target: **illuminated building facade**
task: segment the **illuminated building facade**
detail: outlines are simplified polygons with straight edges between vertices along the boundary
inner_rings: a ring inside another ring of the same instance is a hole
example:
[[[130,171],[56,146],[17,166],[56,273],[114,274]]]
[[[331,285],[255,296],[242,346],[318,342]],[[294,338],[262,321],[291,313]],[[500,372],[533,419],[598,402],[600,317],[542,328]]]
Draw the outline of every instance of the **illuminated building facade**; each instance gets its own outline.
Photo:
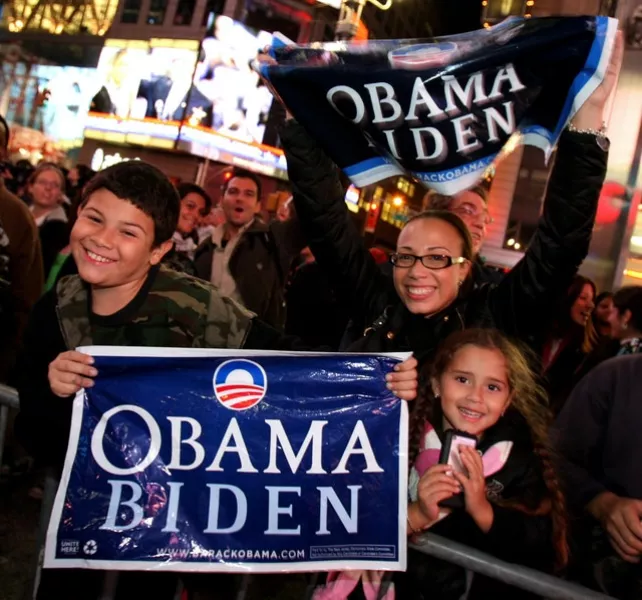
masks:
[[[6,0],[4,3],[0,28],[15,33],[38,31],[56,35],[65,34],[70,35],[85,34],[97,36],[105,35],[112,23],[118,6],[118,0]]]
[[[642,280],[642,211],[638,210],[642,193],[642,179],[639,166],[642,150],[642,1],[635,0],[482,0],[482,26],[489,26],[507,16],[541,17],[559,15],[604,15],[620,19],[627,41],[622,69],[610,114],[607,134],[611,141],[607,176],[601,195],[589,254],[580,272],[595,281],[599,289],[612,289],[625,284],[639,284]],[[490,193],[489,208],[493,218],[482,253],[492,264],[510,268],[523,256],[537,225],[553,160],[545,164],[542,151],[530,147],[517,147],[514,152],[498,165]]]

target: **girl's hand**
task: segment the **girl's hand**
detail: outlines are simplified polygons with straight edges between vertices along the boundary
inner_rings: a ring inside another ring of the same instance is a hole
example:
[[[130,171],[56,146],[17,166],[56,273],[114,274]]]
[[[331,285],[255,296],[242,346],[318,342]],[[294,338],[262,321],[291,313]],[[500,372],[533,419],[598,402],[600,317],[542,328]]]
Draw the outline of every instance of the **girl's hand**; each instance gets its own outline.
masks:
[[[456,494],[461,491],[461,487],[453,477],[453,471],[451,466],[446,464],[439,464],[432,467],[426,471],[419,481],[418,486],[418,500],[417,502],[420,513],[424,520],[420,523],[413,522],[413,526],[418,529],[423,529],[429,526],[437,520],[439,515],[440,510],[439,503]]]
[[[454,471],[454,476],[461,485],[464,492],[466,510],[480,528],[485,534],[489,531],[492,525],[494,516],[493,509],[486,496],[486,487],[483,469],[483,464],[480,454],[474,449],[467,446],[460,446],[459,450],[462,462],[468,473],[468,476]]]
[[[622,32],[618,30],[608,68],[603,81],[585,102],[572,120],[574,126],[579,129],[593,129],[597,130],[601,129],[604,119],[604,111],[616,84],[622,63],[624,48],[624,44]]]
[[[417,369],[418,363],[415,357],[411,357],[405,361],[396,365],[393,372],[386,375],[387,387],[398,397],[405,400],[413,400],[417,397],[418,377],[418,373]]]

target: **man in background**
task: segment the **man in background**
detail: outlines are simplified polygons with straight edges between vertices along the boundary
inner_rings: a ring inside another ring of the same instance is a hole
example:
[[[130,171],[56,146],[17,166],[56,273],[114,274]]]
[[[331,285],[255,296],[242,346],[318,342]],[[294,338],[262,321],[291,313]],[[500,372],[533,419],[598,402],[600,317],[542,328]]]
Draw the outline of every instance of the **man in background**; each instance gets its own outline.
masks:
[[[246,170],[235,168],[223,187],[221,203],[225,221],[213,229],[212,235],[202,243],[195,253],[194,262],[197,276],[215,284],[224,296],[232,297],[258,315],[260,319],[281,330],[285,327],[286,316],[284,291],[291,265],[305,245],[296,217],[284,222],[278,220],[266,225],[257,217],[261,207],[261,182],[256,175]]]
[[[42,293],[44,282],[42,255],[38,230],[26,204],[7,189],[1,176],[0,178],[0,383],[13,385],[12,374],[31,309]],[[13,443],[12,436],[13,423],[16,411],[10,411],[4,464],[0,466],[0,475],[22,472],[30,464],[24,455],[24,451]],[[10,129],[4,118],[0,115],[0,161],[7,160]]]
[[[0,382],[8,383],[20,342],[31,308],[42,293],[44,282],[41,248],[37,228],[30,212],[25,203],[7,190],[2,179],[0,179]],[[0,161],[7,158],[10,129],[4,118],[0,116]]]
[[[571,578],[620,600],[637,600],[642,597],[642,571],[639,566],[642,555],[642,478],[639,471],[642,458],[642,405],[639,400],[642,393],[642,354],[633,354],[607,360],[591,371],[575,388],[557,419],[553,432],[560,470],[574,527],[573,564],[570,573]]]

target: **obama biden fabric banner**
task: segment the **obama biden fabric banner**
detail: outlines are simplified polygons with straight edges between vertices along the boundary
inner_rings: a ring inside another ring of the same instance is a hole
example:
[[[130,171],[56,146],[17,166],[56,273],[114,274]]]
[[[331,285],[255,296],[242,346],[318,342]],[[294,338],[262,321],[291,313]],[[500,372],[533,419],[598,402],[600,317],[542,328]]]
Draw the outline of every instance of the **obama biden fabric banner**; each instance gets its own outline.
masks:
[[[430,40],[387,40],[358,43],[332,42],[298,46],[276,34],[270,53],[277,64],[255,63],[255,67],[296,119],[306,128],[358,188],[372,184],[389,177],[408,174],[442,194],[454,194],[474,186],[502,152],[520,142],[540,147],[549,156],[564,127],[605,77],[619,22],[605,17],[553,17],[536,19],[511,18],[484,30]]]
[[[406,562],[407,454],[407,407],[386,388],[385,376],[405,355],[359,355],[147,348],[92,347],[82,350],[94,356],[99,374],[93,387],[82,391],[75,397],[68,452],[47,535],[44,567],[219,572],[255,572],[308,571],[350,568],[404,570]]]

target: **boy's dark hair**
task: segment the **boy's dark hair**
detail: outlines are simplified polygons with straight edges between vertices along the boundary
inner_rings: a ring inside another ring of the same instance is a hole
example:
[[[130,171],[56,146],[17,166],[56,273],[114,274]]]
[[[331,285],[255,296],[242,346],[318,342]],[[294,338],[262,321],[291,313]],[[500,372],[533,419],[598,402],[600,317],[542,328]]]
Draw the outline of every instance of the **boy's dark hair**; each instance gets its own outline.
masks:
[[[10,134],[10,128],[7,122],[4,117],[0,114],[0,126],[5,131],[0,131],[0,139],[2,143],[2,149],[7,150],[9,142]]]
[[[231,176],[227,179],[223,185],[222,192],[224,195],[228,188],[230,183],[234,178],[238,178],[249,179],[253,181],[256,185],[257,189],[257,199],[260,203],[262,195],[262,189],[260,180],[258,176],[250,171],[245,169],[237,168],[233,168],[231,172]]]
[[[204,189],[194,183],[186,182],[181,182],[176,187],[177,191],[181,200],[191,193],[201,196],[205,202],[205,206],[203,214],[206,215],[211,211],[213,202],[211,198]]]
[[[140,161],[129,161],[116,164],[100,172],[90,180],[83,191],[80,207],[84,207],[92,193],[105,188],[119,198],[128,201],[151,218],[154,223],[154,247],[158,247],[162,243],[171,239],[177,227],[180,209],[180,200],[175,187],[165,175],[157,168],[147,163]]]

